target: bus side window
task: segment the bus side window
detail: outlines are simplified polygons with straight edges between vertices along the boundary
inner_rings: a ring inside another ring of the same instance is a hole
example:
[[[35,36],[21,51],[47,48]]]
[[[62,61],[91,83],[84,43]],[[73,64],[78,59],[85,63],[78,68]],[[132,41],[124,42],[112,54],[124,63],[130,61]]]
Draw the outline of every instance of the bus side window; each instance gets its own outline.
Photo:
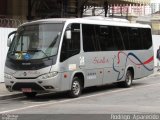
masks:
[[[122,34],[119,27],[113,26],[113,35],[114,45],[114,49],[112,50],[124,50],[125,48]]]
[[[119,27],[121,32],[124,44],[125,48],[125,50],[130,50],[130,44],[128,32],[128,27]]]
[[[142,43],[144,47],[144,49],[148,49],[152,46],[152,42],[151,29],[147,28],[141,28],[140,31],[141,31],[141,35]]]
[[[95,35],[95,25],[83,24],[82,26],[83,40],[83,46],[84,52],[92,52],[97,51],[97,47]]]
[[[133,28],[129,28],[129,38],[131,45],[130,43],[131,47],[130,45],[131,48],[130,49],[134,50],[138,50],[142,49],[142,43],[141,39],[140,32],[139,28],[135,28],[131,27]]]
[[[110,51],[114,50],[115,47],[114,46],[113,36],[112,31],[112,26],[100,26],[100,31],[99,35],[100,37],[99,41],[101,46],[101,50],[104,51]]]
[[[64,36],[62,45],[61,52],[60,62],[62,62],[69,58],[70,57],[75,55],[79,53],[80,53],[80,24],[72,24],[67,27],[71,29],[71,39],[67,39],[66,36]]]

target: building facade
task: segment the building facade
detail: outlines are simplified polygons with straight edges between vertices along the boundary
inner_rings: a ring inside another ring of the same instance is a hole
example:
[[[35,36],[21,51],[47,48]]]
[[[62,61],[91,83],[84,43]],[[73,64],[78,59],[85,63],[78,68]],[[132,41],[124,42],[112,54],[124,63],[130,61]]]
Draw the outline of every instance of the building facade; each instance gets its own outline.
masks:
[[[140,16],[151,15],[152,13],[156,13],[159,9],[160,5],[156,0],[0,0],[0,26],[7,27],[15,27],[24,22],[31,20],[46,18],[50,18],[71,17],[78,17],[89,16],[98,15],[110,17],[116,17],[125,18],[129,20],[131,20]]]

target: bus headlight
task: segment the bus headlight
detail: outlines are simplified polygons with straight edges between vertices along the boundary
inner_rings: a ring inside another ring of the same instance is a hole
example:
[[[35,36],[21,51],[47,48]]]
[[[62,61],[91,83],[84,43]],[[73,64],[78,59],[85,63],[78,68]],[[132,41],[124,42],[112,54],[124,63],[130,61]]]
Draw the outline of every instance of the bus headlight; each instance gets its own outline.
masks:
[[[9,79],[13,79],[13,76],[12,76],[8,74],[4,73],[4,78]]]
[[[43,75],[38,78],[40,79],[46,79],[54,77],[59,73],[57,72],[50,72],[52,73],[48,73]]]

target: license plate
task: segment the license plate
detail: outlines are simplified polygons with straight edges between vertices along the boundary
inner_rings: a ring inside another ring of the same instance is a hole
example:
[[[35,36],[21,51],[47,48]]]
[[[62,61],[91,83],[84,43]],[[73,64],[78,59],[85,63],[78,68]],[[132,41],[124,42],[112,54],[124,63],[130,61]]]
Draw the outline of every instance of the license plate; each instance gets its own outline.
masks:
[[[22,92],[32,92],[32,89],[30,88],[22,88]]]

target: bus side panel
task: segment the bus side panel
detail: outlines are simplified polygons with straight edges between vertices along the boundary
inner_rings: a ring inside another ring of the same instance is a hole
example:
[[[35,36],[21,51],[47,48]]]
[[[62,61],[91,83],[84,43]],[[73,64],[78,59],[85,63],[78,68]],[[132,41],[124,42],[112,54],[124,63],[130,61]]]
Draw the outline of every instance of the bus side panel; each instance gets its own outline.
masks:
[[[71,57],[60,63],[60,71],[62,75],[61,84],[60,83],[61,87],[60,85],[62,91],[69,90],[71,89],[71,86],[73,78],[75,73],[77,73],[81,72],[80,65],[80,54],[76,54],[78,55],[75,55]]]
[[[134,76],[135,79],[144,77],[149,75],[153,73],[153,63],[152,56],[153,58],[152,50],[136,50],[132,51],[116,51],[98,52],[88,52],[84,53],[85,57],[85,64],[86,80],[86,86],[97,85],[115,82],[121,80],[122,82],[125,78],[125,75],[127,70],[129,67],[133,68],[133,72]],[[96,73],[100,73],[99,69],[104,71],[102,77],[97,77],[98,74],[93,74]],[[86,77],[89,76],[89,73],[93,73],[90,75],[93,77]],[[88,78],[92,78],[93,79],[88,79]],[[102,80],[103,78],[103,82]]]
[[[103,76],[103,72],[104,70],[102,66],[96,62],[96,59],[98,59],[97,57],[98,53],[96,52],[85,52],[81,55],[84,57],[84,65],[80,68],[84,70],[85,74],[85,87],[91,86],[102,85]]]
[[[120,80],[124,79],[123,78],[124,68],[125,67],[124,64],[124,57],[122,57],[120,58],[121,62],[118,63],[118,58],[117,54],[118,56],[118,51],[107,51],[103,54],[108,58],[108,62],[104,67],[104,75],[103,84],[111,83],[115,82],[120,78],[118,77],[122,78]]]
[[[134,71],[134,79],[141,78],[149,75],[153,73],[153,69],[152,50],[146,50],[140,51],[137,50],[133,51],[117,51],[97,52],[86,52],[78,54],[69,58],[60,64],[60,69],[62,76],[60,81],[60,85],[62,91],[66,90],[70,90],[72,81],[75,73],[77,73],[81,72],[84,76],[84,87],[86,87],[100,85],[111,83],[124,80],[126,72],[129,67],[132,67]]]
[[[103,84],[115,82],[117,79],[117,75],[119,74],[114,71],[113,70],[113,60],[116,52],[112,51],[109,52],[85,52],[84,55],[85,59],[85,63],[84,70],[85,68],[86,77],[85,81],[86,85],[87,86],[102,85]]]
[[[142,50],[137,53],[140,60],[140,64],[136,66],[138,67],[136,68],[140,68],[141,70],[141,75],[139,76],[135,76],[135,78],[140,78],[145,77],[151,74],[153,74],[154,68],[153,70],[154,66],[153,54],[153,50],[151,49],[147,50]]]
[[[68,60],[65,61],[59,64],[61,76],[60,82],[60,86],[59,86],[62,92],[63,91],[71,89],[70,88],[71,80],[71,76],[72,72],[68,70]]]
[[[125,64],[126,68],[125,66],[126,71],[129,67],[133,67],[134,73],[133,72],[134,76],[134,79],[136,79],[144,77],[149,75],[153,73],[153,54],[152,50],[135,50],[131,51],[125,52],[126,58],[125,57],[126,61],[125,59],[126,63],[125,62],[126,66]],[[124,54],[125,53],[120,53],[119,56],[123,56],[120,54]]]
[[[125,78],[125,73],[129,67],[133,68],[134,79],[141,78],[149,75],[153,73],[153,54],[152,50],[133,50],[131,51],[119,51],[117,54],[117,59],[118,57],[117,62],[119,64],[121,64],[121,66],[124,66],[125,72],[122,71],[122,74]],[[122,78],[120,75],[117,79],[117,80],[121,80]],[[124,81],[124,78],[123,79]]]

